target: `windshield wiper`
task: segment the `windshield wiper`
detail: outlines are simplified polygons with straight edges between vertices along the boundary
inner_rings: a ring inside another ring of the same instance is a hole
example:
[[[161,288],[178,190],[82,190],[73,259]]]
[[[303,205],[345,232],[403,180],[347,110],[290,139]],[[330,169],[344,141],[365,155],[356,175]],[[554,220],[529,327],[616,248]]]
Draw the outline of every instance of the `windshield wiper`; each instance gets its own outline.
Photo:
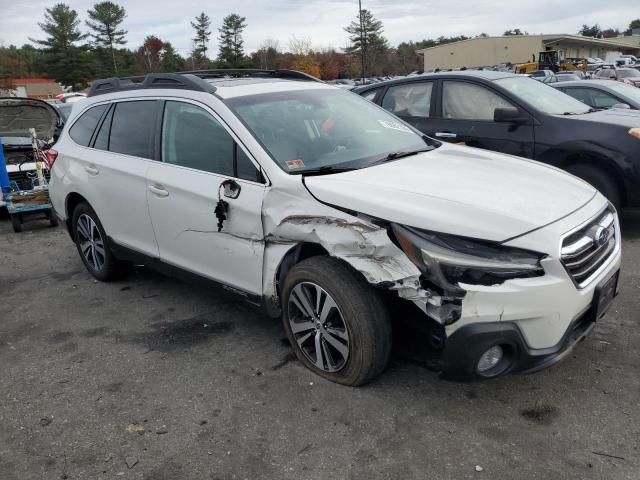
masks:
[[[405,151],[392,152],[387,155],[368,164],[367,167],[373,166],[406,157],[429,151],[434,150],[435,147],[429,147],[420,149]]]
[[[329,165],[325,165],[316,169],[311,169],[300,172],[304,175],[308,175],[308,176],[329,174],[340,173],[356,170],[356,168],[350,167],[337,167]]]

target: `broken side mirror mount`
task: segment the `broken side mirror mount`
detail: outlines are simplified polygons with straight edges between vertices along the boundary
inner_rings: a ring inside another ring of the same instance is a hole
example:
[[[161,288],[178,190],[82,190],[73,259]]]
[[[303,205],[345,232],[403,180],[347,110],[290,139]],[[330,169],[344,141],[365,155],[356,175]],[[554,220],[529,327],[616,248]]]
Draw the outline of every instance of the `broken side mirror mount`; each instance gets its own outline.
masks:
[[[231,179],[227,179],[221,183],[221,187],[223,190],[223,195],[228,198],[235,199],[239,196],[241,191],[241,187],[236,181]]]
[[[617,109],[631,109],[630,105],[629,105],[625,103],[616,103],[610,108]]]
[[[504,123],[525,124],[530,123],[529,117],[518,109],[513,107],[509,107],[505,108],[496,108],[494,111],[494,122]]]

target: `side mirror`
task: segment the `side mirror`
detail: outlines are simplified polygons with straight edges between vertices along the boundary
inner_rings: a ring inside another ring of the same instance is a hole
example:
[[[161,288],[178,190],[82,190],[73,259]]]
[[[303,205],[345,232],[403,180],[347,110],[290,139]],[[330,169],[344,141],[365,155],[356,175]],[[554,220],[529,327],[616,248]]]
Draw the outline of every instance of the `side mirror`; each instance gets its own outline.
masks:
[[[530,119],[526,115],[516,108],[512,107],[506,108],[496,108],[494,111],[494,122],[506,123],[525,124],[530,122]]]
[[[616,103],[610,108],[619,109],[631,109],[631,106],[625,103]]]

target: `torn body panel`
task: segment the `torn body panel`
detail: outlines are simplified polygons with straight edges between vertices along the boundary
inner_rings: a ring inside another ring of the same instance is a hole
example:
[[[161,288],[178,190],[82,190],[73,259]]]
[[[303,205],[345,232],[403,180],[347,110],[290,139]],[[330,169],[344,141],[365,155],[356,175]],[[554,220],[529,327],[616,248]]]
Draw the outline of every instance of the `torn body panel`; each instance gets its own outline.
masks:
[[[432,301],[430,310],[435,314],[438,307],[438,299],[435,293],[423,288],[420,282],[420,272],[407,257],[391,240],[385,227],[373,223],[373,219],[363,216],[356,216],[320,203],[303,188],[304,192],[287,193],[282,190],[269,190],[264,201],[263,220],[265,235],[265,248],[263,282],[263,296],[270,304],[267,310],[276,312],[280,305],[278,286],[278,277],[283,259],[299,244],[307,243],[320,245],[330,255],[346,262],[359,272],[373,286],[382,287],[396,292],[400,298],[414,302],[427,314],[427,302]]]

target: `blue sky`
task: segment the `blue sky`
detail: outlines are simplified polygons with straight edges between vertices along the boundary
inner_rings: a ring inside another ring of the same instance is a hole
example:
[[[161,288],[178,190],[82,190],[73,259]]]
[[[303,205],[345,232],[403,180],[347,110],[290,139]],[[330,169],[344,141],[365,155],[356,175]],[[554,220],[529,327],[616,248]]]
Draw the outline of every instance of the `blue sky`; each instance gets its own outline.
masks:
[[[603,27],[626,28],[631,20],[640,17],[640,0],[443,0],[437,1],[363,0],[363,8],[368,8],[384,23],[386,35],[392,45],[403,41],[454,35],[474,35],[485,32],[491,35],[498,35],[508,28],[518,28],[533,33],[576,33],[582,24],[598,23]],[[128,15],[123,27],[128,30],[128,47],[133,49],[140,45],[145,35],[154,34],[174,45],[182,55],[187,55],[191,47],[192,30],[189,21],[203,10],[211,17],[213,32],[210,48],[217,52],[217,29],[226,13],[237,13],[247,18],[248,27],[245,33],[245,47],[247,51],[256,50],[267,38],[276,39],[285,51],[291,37],[310,38],[314,46],[343,48],[347,42],[347,36],[343,29],[357,14],[357,0],[218,0],[207,2],[192,0],[130,0],[117,2],[126,7]],[[38,0],[0,0],[0,43],[4,45],[27,43],[29,37],[43,38],[37,22],[42,21],[44,9],[56,3]],[[65,2],[77,11],[83,20],[87,18],[86,12],[95,1],[76,0]]]

